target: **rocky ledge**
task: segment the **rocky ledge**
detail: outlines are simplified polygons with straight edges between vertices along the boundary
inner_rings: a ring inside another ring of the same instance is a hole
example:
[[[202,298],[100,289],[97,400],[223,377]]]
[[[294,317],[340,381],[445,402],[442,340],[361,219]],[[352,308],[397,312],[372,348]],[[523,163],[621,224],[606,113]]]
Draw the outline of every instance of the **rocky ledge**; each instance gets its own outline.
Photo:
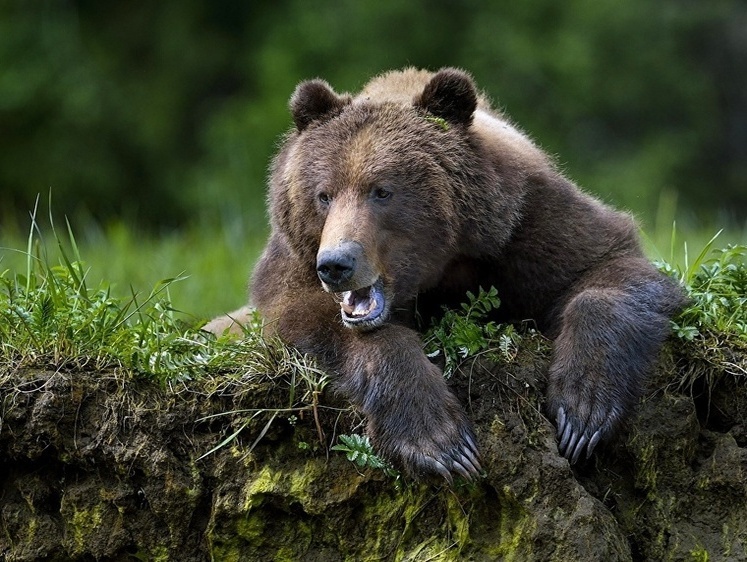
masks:
[[[499,354],[464,364],[449,380],[474,421],[483,457],[484,476],[475,483],[412,482],[379,469],[358,466],[331,448],[341,434],[364,433],[361,418],[326,392],[303,407],[293,407],[293,381],[269,373],[262,378],[231,374],[163,386],[126,373],[32,369],[3,373],[0,379],[0,557],[7,561],[116,560],[200,561],[279,560],[502,560],[707,561],[747,559],[747,354],[744,349],[726,349],[672,341],[664,352],[650,390],[624,435],[599,449],[591,459],[572,468],[557,452],[553,426],[542,414],[548,348],[539,336],[525,336],[515,354]]]

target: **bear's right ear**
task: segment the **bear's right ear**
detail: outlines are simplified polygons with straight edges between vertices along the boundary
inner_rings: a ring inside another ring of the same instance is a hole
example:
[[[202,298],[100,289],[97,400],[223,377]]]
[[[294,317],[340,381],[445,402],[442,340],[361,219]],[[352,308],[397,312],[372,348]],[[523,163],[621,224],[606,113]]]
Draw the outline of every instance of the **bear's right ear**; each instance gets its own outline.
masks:
[[[477,93],[471,77],[463,71],[453,68],[444,68],[435,74],[425,87],[423,91],[415,100],[415,105],[424,109],[433,115],[441,118],[454,125],[470,125],[478,102]]]
[[[294,122],[299,132],[307,128],[312,122],[322,119],[328,119],[339,113],[351,100],[350,96],[341,96],[335,93],[328,83],[319,79],[299,83],[290,100],[290,108]]]

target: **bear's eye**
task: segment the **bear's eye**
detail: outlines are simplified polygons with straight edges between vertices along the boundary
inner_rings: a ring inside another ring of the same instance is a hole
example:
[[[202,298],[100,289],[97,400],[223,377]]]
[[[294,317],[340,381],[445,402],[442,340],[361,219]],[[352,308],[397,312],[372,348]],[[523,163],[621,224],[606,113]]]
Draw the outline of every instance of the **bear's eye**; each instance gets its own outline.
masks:
[[[320,202],[325,205],[329,204],[331,198],[328,193],[324,192],[320,192],[317,197]]]
[[[392,194],[392,192],[384,188],[376,188],[373,192],[373,197],[378,200],[385,200],[390,198]]]

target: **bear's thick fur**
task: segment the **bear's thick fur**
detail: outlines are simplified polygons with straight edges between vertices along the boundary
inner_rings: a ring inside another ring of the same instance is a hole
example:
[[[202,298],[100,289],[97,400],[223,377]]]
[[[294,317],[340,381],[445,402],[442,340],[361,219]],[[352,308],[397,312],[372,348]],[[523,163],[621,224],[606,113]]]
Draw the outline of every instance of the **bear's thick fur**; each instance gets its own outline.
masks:
[[[251,281],[251,304],[259,309],[268,326],[288,342],[319,359],[336,377],[334,386],[367,416],[368,432],[378,450],[414,474],[437,473],[450,480],[452,472],[468,477],[480,471],[478,450],[471,426],[459,402],[450,392],[439,369],[424,354],[419,334],[413,329],[414,310],[438,310],[441,304],[460,302],[467,291],[495,285],[502,302],[499,315],[504,321],[531,319],[555,342],[548,382],[547,412],[557,422],[560,452],[573,462],[616,431],[641,396],[645,379],[669,330],[669,317],[684,303],[681,290],[646,260],[639,245],[636,226],[629,216],[611,209],[582,192],[559,172],[550,159],[479,95],[470,76],[459,70],[447,68],[435,73],[411,69],[388,73],[374,79],[357,96],[339,95],[323,80],[300,83],[289,102],[296,128],[286,138],[272,166],[269,193],[272,234]],[[220,333],[247,310],[213,321],[206,329]]]

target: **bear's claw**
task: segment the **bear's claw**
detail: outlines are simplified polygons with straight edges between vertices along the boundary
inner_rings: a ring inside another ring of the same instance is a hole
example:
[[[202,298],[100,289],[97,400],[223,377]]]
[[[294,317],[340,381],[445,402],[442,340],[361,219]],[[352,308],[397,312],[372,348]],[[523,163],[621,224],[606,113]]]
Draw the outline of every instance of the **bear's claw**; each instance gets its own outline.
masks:
[[[453,483],[452,473],[456,473],[466,480],[471,481],[480,474],[482,469],[473,452],[465,449],[460,451],[455,451],[439,460],[431,457],[425,459],[425,463],[430,469],[434,469],[429,472],[436,472],[445,478],[451,486]]]
[[[465,432],[460,432],[461,442],[450,450],[443,450],[429,454],[422,452],[422,446],[419,446],[420,452],[411,456],[408,463],[407,456],[404,457],[405,464],[415,469],[414,474],[434,473],[439,475],[445,479],[449,485],[453,485],[453,475],[456,474],[469,481],[474,480],[483,471],[479,461],[479,454],[473,437]]]
[[[479,462],[479,453],[473,443],[473,448],[465,450],[467,456],[467,460],[472,468],[474,473],[478,473],[482,472],[482,468]]]
[[[479,463],[475,464],[463,453],[462,454],[456,453],[452,453],[452,461],[454,470],[466,479],[470,480],[480,472]]]
[[[435,459],[427,459],[430,463],[432,469],[439,474],[451,485],[453,484],[453,479],[451,473],[442,463]]]
[[[471,431],[462,431],[461,434],[462,438],[466,445],[454,453],[461,466],[465,467],[469,474],[466,478],[471,479],[482,472],[482,468],[479,461],[480,454],[473,435],[472,435]]]
[[[577,462],[584,449],[586,449],[586,460],[590,457],[602,437],[603,432],[603,428],[599,428],[590,435],[592,428],[579,429],[573,419],[566,415],[565,409],[561,406],[558,410],[556,419],[557,425],[557,436],[559,440],[558,448],[560,453],[573,464]]]

